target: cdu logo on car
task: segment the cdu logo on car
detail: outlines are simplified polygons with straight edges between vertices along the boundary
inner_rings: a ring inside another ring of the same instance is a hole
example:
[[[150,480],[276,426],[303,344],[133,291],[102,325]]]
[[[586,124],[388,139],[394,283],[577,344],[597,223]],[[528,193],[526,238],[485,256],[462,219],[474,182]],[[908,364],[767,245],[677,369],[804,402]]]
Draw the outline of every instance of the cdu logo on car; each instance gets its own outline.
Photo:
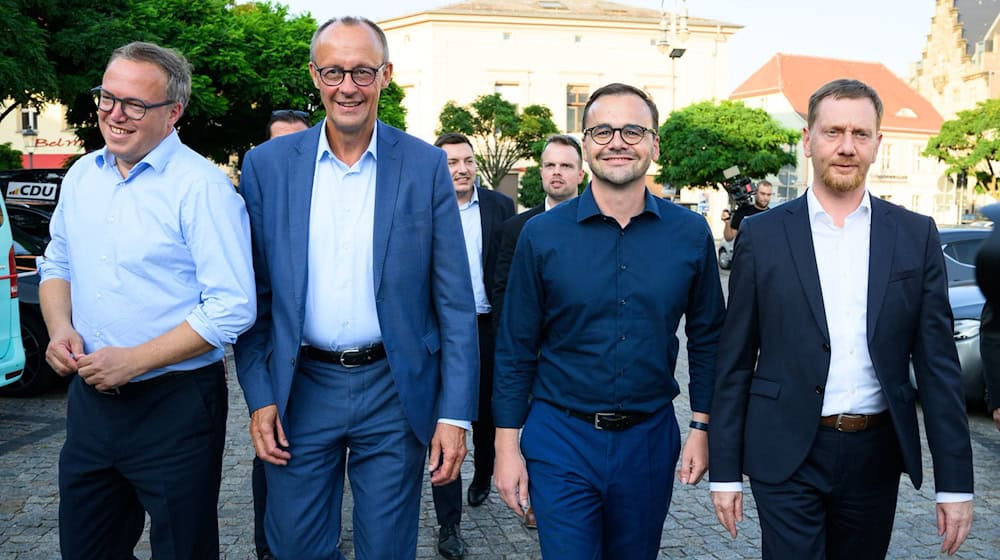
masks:
[[[53,183],[19,182],[12,181],[7,185],[6,198],[12,200],[17,199],[21,200],[42,201],[55,201],[58,185]]]

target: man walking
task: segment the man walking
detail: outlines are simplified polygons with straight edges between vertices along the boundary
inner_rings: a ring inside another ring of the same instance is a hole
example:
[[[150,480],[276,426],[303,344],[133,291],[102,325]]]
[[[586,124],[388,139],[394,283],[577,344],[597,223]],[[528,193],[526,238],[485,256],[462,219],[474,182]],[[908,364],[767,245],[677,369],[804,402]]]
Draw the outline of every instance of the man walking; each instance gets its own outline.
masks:
[[[711,493],[719,520],[734,537],[742,512],[742,473],[749,475],[761,524],[764,559],[884,559],[890,541],[901,472],[907,472],[918,489],[923,479],[915,391],[908,380],[911,362],[916,375],[934,469],[939,533],[945,535],[941,550],[953,555],[969,533],[972,517],[972,458],[942,252],[934,221],[872,196],[865,187],[866,175],[879,150],[882,104],[876,92],[861,81],[842,79],[825,84],[811,96],[803,142],[814,169],[814,182],[805,195],[741,225],[730,281],[730,304],[720,346],[711,438]]]
[[[495,428],[493,424],[491,409],[494,346],[495,338],[490,300],[496,259],[496,241],[500,225],[514,214],[514,201],[502,193],[476,186],[476,163],[472,145],[466,136],[456,133],[447,133],[438,137],[434,145],[446,151],[447,161],[459,206],[477,316],[480,363],[479,403],[478,418],[472,425],[474,452],[474,475],[467,492],[469,506],[478,507],[485,502],[489,493],[493,473]],[[465,548],[459,528],[462,511],[462,490],[461,475],[451,483],[433,487],[432,494],[439,526],[438,549],[441,555],[451,560],[464,558]]]
[[[475,309],[460,218],[444,152],[376,120],[378,98],[391,79],[392,68],[384,32],[367,18],[342,17],[324,22],[312,37],[309,68],[327,113],[323,122],[304,133],[275,138],[251,150],[245,157],[241,185],[250,215],[259,310],[257,323],[235,344],[238,373],[251,413],[250,432],[258,457],[265,461],[268,489],[266,528],[268,542],[278,559],[344,558],[337,548],[345,469],[354,498],[353,537],[357,558],[415,558],[422,468],[430,444],[431,483],[442,484],[454,480],[466,452],[464,424],[475,420],[478,373]]]
[[[151,521],[150,542],[154,557],[169,559],[210,559],[219,557],[217,510],[228,403],[222,349],[253,323],[255,306],[247,213],[230,182],[217,167],[182,144],[174,127],[191,98],[191,67],[178,52],[139,41],[115,50],[94,95],[98,111],[98,124],[106,146],[79,159],[68,172],[51,223],[52,238],[41,266],[40,300],[50,337],[45,359],[61,375],[75,375],[68,392],[67,437],[59,460],[60,542],[63,559],[132,558],[148,512]]]
[[[512,262],[497,345],[493,414],[497,425],[495,478],[500,496],[519,516],[528,509],[529,483],[543,557],[562,559],[656,559],[672,489],[672,472],[681,454],[678,477],[683,483],[696,484],[707,469],[708,429],[718,334],[723,318],[723,301],[712,235],[703,217],[650,194],[645,185],[646,170],[658,153],[656,107],[642,90],[623,84],[612,84],[595,90],[584,109],[584,151],[594,179],[585,193],[534,218],[523,227]],[[673,375],[680,343],[675,334],[682,316],[686,319],[693,423],[683,453],[672,400],[680,391]]]

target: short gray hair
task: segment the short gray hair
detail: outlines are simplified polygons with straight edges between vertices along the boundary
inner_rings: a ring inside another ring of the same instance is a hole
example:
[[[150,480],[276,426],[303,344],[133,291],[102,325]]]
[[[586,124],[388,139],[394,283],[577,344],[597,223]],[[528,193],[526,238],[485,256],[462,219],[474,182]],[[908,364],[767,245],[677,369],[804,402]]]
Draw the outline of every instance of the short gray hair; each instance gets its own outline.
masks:
[[[136,41],[118,48],[113,52],[107,65],[118,59],[123,59],[138,62],[151,63],[163,69],[167,76],[166,97],[170,100],[181,104],[186,109],[191,97],[192,81],[191,77],[192,69],[191,65],[179,51],[150,43]]]
[[[383,53],[382,64],[389,62],[389,50],[386,36],[381,28],[374,22],[366,18],[358,16],[343,16],[336,18],[332,18],[321,24],[314,33],[310,45],[310,61],[316,64],[315,55],[316,49],[319,41],[319,37],[323,31],[332,25],[338,23],[349,26],[362,25],[366,25],[375,32],[378,37]]]

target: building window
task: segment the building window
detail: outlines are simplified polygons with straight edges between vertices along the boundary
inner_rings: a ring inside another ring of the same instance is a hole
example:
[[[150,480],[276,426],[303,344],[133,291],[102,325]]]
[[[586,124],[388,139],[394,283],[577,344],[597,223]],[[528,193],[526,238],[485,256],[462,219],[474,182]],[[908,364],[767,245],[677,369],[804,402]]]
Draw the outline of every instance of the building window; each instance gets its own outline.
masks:
[[[515,82],[495,82],[494,88],[494,92],[500,94],[504,100],[505,100],[516,105],[521,105],[521,89],[519,83]]]
[[[886,171],[892,169],[893,162],[892,161],[892,152],[893,152],[891,144],[886,143],[882,145],[881,170]]]
[[[583,111],[589,97],[589,90],[588,86],[580,85],[567,85],[566,122],[566,132],[571,133],[577,133],[582,132]]]
[[[38,131],[38,116],[35,108],[27,107],[21,107],[21,114],[19,131],[28,128]]]
[[[504,32],[502,36],[503,36],[503,40],[506,41],[510,40],[512,34],[509,32]]]

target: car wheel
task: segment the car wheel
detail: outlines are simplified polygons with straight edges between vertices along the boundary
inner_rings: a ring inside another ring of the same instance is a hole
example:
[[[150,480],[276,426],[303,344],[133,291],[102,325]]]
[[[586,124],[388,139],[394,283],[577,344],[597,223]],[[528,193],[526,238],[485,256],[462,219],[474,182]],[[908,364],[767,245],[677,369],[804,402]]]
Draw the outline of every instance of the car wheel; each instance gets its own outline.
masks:
[[[27,312],[22,307],[21,326],[22,343],[25,351],[25,366],[21,377],[18,381],[0,389],[0,395],[12,397],[31,397],[42,393],[49,389],[59,377],[49,366],[45,360],[45,352],[49,339],[44,323],[40,317],[33,313]]]
[[[719,267],[724,270],[729,270],[731,267],[731,255],[729,251],[724,247],[720,247],[718,250],[718,257]]]

